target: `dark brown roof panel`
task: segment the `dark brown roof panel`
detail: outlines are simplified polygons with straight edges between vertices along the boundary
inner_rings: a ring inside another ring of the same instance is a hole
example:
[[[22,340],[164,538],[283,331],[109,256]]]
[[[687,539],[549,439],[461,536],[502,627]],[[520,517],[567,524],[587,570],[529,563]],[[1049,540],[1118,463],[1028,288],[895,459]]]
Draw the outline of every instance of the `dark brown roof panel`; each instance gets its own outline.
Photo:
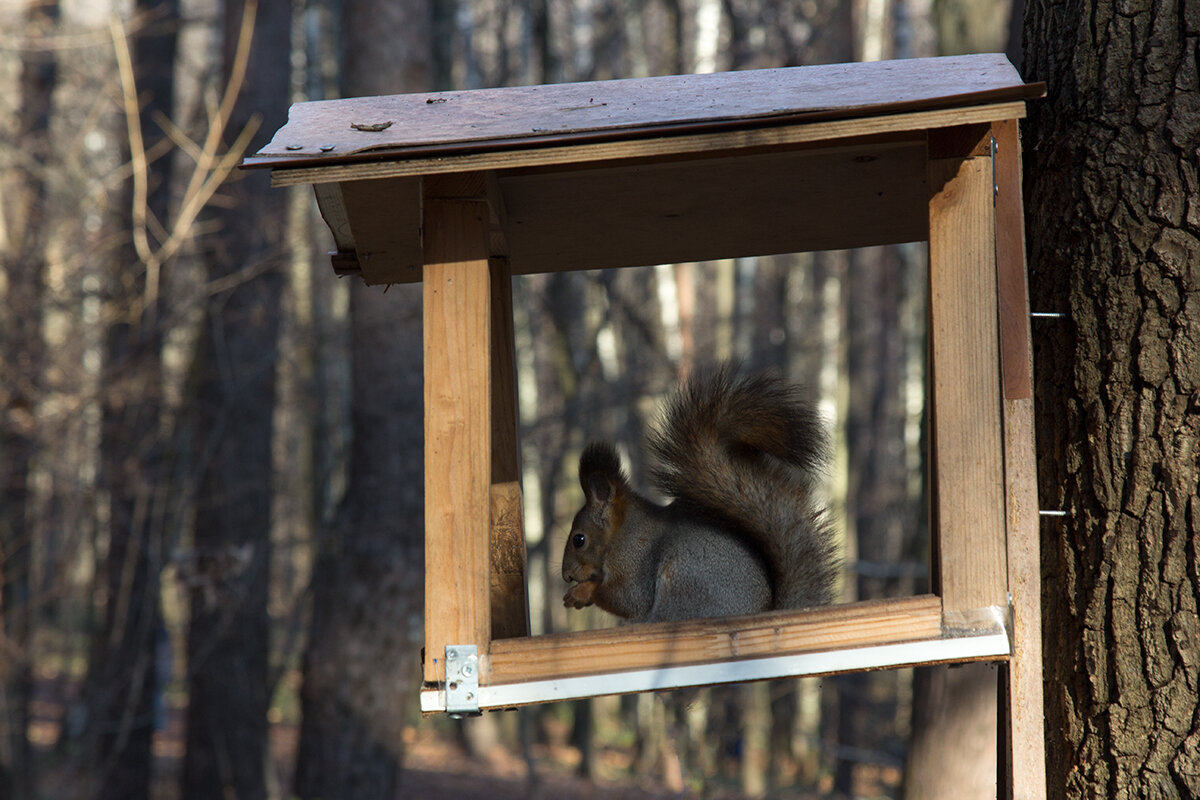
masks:
[[[273,166],[343,160],[348,157],[401,158],[446,151],[458,153],[584,141],[614,141],[641,137],[949,108],[1026,99],[1042,94],[1041,85],[1026,85],[1002,53],[924,59],[857,63],[650,78],[341,99],[293,104],[288,122],[259,153],[248,158],[246,166]]]

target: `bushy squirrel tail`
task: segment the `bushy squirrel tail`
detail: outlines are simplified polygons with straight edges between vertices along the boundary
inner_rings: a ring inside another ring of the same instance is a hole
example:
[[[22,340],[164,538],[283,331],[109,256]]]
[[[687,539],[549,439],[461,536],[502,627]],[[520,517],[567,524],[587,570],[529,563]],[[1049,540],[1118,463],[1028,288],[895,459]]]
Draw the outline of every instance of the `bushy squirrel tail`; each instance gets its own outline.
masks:
[[[655,463],[650,476],[659,489],[690,509],[738,531],[761,550],[773,580],[775,608],[795,608],[831,602],[838,559],[825,513],[812,494],[829,455],[829,440],[816,408],[791,385],[768,375],[737,377],[728,366],[713,372],[694,374],[668,402],[659,426],[647,442]]]

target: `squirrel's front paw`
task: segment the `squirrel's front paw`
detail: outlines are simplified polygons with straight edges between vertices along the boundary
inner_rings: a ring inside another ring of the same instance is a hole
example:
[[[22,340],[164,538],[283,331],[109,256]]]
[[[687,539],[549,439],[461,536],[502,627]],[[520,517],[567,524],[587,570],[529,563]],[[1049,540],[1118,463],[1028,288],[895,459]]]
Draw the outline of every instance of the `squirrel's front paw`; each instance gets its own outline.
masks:
[[[569,608],[574,608],[578,609],[594,604],[593,596],[599,584],[597,581],[586,581],[572,585],[568,591],[564,594],[564,605]]]

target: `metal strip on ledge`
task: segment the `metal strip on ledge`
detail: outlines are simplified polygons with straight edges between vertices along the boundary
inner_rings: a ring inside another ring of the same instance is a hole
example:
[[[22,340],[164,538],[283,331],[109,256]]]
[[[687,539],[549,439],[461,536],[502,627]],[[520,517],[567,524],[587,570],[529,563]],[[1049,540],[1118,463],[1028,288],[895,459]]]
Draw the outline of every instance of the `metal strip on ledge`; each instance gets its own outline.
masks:
[[[727,683],[867,670],[929,663],[1000,659],[1012,654],[1007,622],[1007,609],[993,607],[955,615],[947,614],[947,629],[941,639],[716,663],[643,670],[479,687],[479,709],[499,709],[544,702],[554,702],[596,696],[654,691]],[[421,711],[425,713],[446,711],[446,698],[444,689],[421,691]]]

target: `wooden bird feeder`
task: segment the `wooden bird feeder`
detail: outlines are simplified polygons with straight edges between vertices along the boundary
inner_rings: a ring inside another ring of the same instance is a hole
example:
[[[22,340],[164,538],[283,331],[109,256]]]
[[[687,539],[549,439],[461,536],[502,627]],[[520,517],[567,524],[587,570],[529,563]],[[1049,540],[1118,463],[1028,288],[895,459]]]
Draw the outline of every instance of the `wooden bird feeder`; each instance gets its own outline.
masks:
[[[335,240],[334,269],[372,284],[423,281],[424,313],[426,576],[423,710],[466,713],[551,700],[769,678],[973,660],[1002,662],[1005,785],[1020,798],[1044,796],[1038,539],[1028,303],[1024,258],[1018,121],[1043,87],[1026,85],[1002,55],[940,58],[297,103],[275,138],[244,165],[271,168],[274,185],[311,184]],[[928,240],[932,512],[935,594],[726,619],[529,636],[517,446],[510,277],[515,274],[645,265],[877,245]]]

